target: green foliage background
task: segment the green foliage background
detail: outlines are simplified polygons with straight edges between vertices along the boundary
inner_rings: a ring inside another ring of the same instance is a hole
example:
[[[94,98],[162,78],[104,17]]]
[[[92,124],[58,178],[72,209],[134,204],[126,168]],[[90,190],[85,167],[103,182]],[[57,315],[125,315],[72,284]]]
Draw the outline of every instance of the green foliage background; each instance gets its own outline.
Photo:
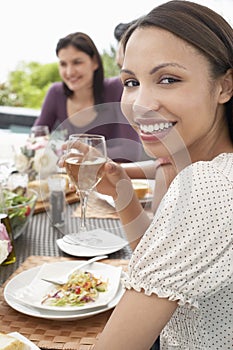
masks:
[[[20,62],[15,71],[10,72],[8,79],[4,84],[0,84],[0,105],[5,106],[23,107],[36,109],[40,109],[47,91],[52,83],[61,80],[59,75],[57,62],[46,64],[41,64],[37,62]],[[102,55],[101,55],[103,62],[105,77],[115,76],[119,74],[119,69],[115,62],[116,51],[112,46],[110,52],[104,51]]]

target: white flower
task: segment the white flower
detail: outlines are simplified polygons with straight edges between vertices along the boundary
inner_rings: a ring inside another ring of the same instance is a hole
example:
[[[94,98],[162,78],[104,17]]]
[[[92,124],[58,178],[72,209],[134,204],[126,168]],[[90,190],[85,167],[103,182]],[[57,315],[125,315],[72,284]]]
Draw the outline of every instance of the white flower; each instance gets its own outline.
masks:
[[[51,174],[57,171],[57,167],[56,167],[58,159],[58,156],[49,148],[45,148],[47,149],[38,149],[35,154],[34,159],[34,169],[35,169],[37,173],[39,173],[41,178],[45,178],[49,176]]]
[[[24,154],[20,153],[19,154],[15,154],[14,159],[15,166],[18,171],[20,172],[24,172],[28,169],[29,165],[29,161],[27,157]]]
[[[8,241],[6,240],[0,240],[0,264],[7,258],[8,254]]]

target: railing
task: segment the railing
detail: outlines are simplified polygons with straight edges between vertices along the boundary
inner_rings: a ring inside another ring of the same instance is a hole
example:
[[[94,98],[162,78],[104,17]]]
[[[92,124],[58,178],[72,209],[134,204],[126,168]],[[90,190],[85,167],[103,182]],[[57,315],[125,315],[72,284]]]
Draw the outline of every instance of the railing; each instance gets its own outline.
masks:
[[[0,129],[10,129],[11,131],[18,132],[27,132],[31,127],[34,123],[35,119],[39,116],[40,112],[40,110],[30,109],[28,108],[16,107],[0,106]]]

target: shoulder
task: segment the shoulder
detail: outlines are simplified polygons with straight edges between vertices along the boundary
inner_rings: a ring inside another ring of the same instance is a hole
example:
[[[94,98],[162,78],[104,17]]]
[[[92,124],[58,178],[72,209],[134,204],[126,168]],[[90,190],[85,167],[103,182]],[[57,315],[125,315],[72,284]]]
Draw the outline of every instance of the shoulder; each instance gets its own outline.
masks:
[[[224,153],[219,155],[211,161],[199,161],[190,165],[184,169],[179,173],[175,179],[175,181],[187,183],[189,181],[192,186],[196,186],[202,190],[204,193],[206,188],[213,186],[213,191],[218,191],[221,186],[225,185],[231,187],[233,179],[233,153]]]
[[[232,183],[233,183],[233,153],[223,153],[218,156],[212,161],[213,166],[216,170],[217,171],[225,177]]]
[[[118,102],[120,101],[123,89],[123,87],[119,77],[117,75],[116,77],[106,78],[104,80],[104,98],[105,102]]]
[[[66,101],[66,97],[64,91],[62,82],[54,82],[56,83],[52,83],[47,92],[45,99],[44,104],[56,105],[61,103],[65,103],[63,102]]]
[[[48,92],[49,94],[59,96],[65,96],[64,93],[63,86],[62,82],[54,82],[56,83],[51,83],[53,84],[49,87]]]
[[[229,165],[227,165],[230,161],[231,167],[231,173],[233,169],[233,157],[219,156],[211,161],[201,161],[191,164],[180,172],[174,179],[160,204],[156,213],[157,215],[161,215],[164,210],[174,215],[173,224],[178,226],[180,224],[181,218],[208,217],[208,213],[214,212],[215,217],[226,217],[230,218],[233,198],[232,193],[232,181],[230,178]]]

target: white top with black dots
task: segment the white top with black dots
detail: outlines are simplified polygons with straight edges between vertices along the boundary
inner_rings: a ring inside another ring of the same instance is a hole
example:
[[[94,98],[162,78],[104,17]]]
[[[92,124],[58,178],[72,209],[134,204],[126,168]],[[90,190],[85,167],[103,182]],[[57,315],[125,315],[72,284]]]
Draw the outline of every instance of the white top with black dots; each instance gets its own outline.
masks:
[[[225,350],[232,349],[232,287],[233,283],[232,252],[233,220],[233,153],[223,153],[211,161],[200,161],[189,166],[177,175],[170,186],[159,207],[149,228],[144,235],[136,249],[130,261],[128,275],[122,280],[126,288],[132,288],[138,291],[144,290],[147,295],[154,293],[161,297],[166,297],[172,300],[178,300],[178,307],[170,320],[161,333],[161,350]]]

